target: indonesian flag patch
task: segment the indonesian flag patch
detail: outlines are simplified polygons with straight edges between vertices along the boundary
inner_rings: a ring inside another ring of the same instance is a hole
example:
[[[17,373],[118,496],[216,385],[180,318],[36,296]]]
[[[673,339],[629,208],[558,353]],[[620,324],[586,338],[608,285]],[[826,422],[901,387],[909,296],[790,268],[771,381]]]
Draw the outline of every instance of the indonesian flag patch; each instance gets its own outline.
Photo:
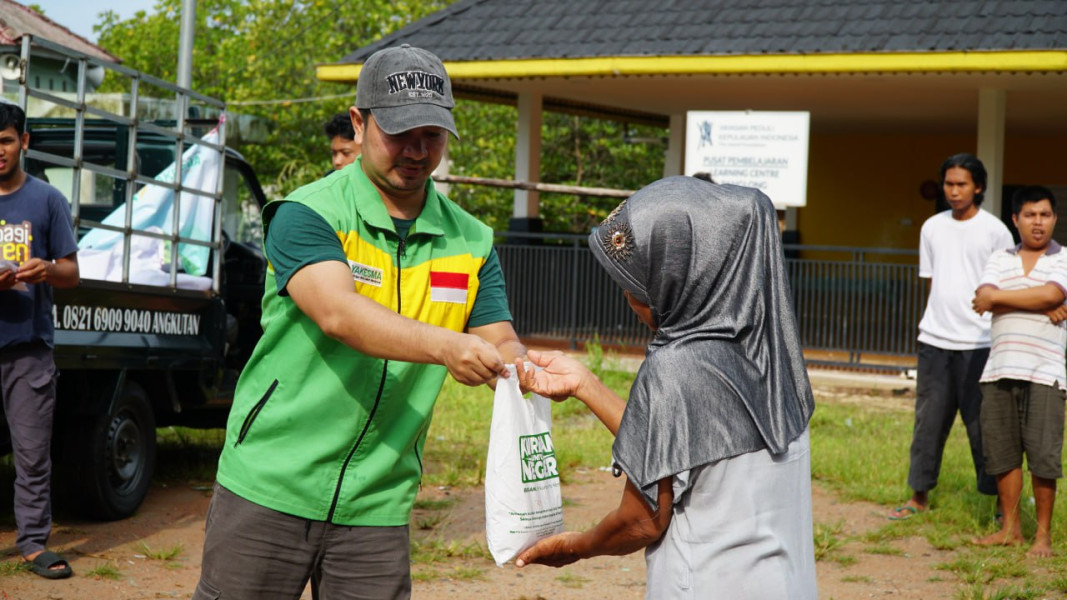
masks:
[[[465,273],[430,271],[431,297],[431,302],[444,302],[462,304],[467,304],[469,274]]]

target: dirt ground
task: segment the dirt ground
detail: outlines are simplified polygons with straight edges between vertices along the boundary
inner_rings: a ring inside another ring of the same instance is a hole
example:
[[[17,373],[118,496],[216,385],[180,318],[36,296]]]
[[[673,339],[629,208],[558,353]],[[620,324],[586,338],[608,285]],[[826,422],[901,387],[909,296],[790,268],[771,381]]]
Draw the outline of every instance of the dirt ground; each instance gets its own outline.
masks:
[[[85,521],[57,514],[51,545],[69,559],[76,575],[68,580],[48,581],[24,571],[0,567],[0,600],[50,600],[190,598],[199,577],[205,511],[209,501],[209,486],[202,484],[155,485],[138,514],[122,522],[104,523]],[[642,599],[645,593],[643,556],[639,553],[622,557],[599,557],[556,570],[536,565],[519,570],[510,565],[498,568],[479,551],[474,558],[448,557],[435,562],[421,562],[413,566],[414,597],[427,599],[574,600],[591,598]],[[959,587],[955,576],[934,567],[951,559],[951,553],[934,549],[922,538],[914,537],[890,542],[900,553],[866,554],[857,541],[837,550],[856,558],[850,565],[832,561],[817,562],[820,599],[885,598],[900,600],[953,597]],[[451,548],[454,555],[476,543],[484,547],[484,501],[481,488],[457,490],[423,488],[420,499],[443,500],[444,509],[418,509],[413,516],[412,536],[427,548]],[[622,482],[602,470],[575,473],[563,487],[565,524],[569,530],[589,527],[617,505]],[[823,489],[814,488],[815,523],[827,525],[841,524],[840,537],[853,537],[885,526],[885,507],[865,503],[841,502]],[[0,514],[0,560],[17,560],[10,507]],[[177,549],[175,556],[166,559],[159,556]]]
[[[75,569],[75,578],[49,582],[25,571],[0,576],[0,600],[73,600],[96,599],[131,600],[190,597],[198,580],[203,534],[203,519],[209,499],[206,491],[186,486],[154,487],[141,511],[132,518],[114,524],[57,519],[52,546],[64,553]],[[590,598],[641,599],[645,594],[643,557],[639,553],[623,557],[599,557],[557,570],[534,565],[518,571],[512,566],[497,568],[488,558],[451,558],[438,563],[414,565],[414,598],[440,599],[497,598],[511,600],[574,600]],[[842,549],[859,560],[845,567],[829,560],[817,563],[820,599],[874,598],[921,599],[952,597],[956,588],[955,577],[933,567],[948,560],[948,553],[936,550],[921,538],[909,538],[896,543],[901,555],[876,555]],[[413,529],[416,539],[454,542],[460,547],[472,542],[484,544],[484,513],[481,489],[455,491],[424,490],[424,498],[456,498],[444,517],[431,532]],[[619,481],[600,471],[581,474],[579,482],[564,486],[565,517],[568,528],[588,527],[614,506],[621,490]],[[852,536],[884,526],[884,508],[864,503],[841,503],[817,487],[813,495],[816,523],[844,523],[841,535]],[[9,529],[0,534],[3,560],[15,560],[14,533]],[[181,546],[181,552],[171,560],[152,559],[148,556]],[[117,580],[90,573],[104,566],[115,567]]]

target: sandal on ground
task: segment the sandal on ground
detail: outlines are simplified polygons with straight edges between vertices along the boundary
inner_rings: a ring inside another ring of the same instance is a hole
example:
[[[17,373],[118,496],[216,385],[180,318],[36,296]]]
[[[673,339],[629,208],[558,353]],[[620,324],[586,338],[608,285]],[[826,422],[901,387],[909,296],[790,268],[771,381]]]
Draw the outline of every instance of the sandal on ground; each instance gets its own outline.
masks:
[[[906,520],[919,513],[924,511],[926,509],[921,509],[908,505],[898,507],[886,517],[890,520]]]
[[[30,570],[34,573],[42,577],[49,579],[61,579],[69,577],[73,574],[72,570],[67,561],[55,553],[47,550],[42,552],[31,561],[26,561],[29,565]]]

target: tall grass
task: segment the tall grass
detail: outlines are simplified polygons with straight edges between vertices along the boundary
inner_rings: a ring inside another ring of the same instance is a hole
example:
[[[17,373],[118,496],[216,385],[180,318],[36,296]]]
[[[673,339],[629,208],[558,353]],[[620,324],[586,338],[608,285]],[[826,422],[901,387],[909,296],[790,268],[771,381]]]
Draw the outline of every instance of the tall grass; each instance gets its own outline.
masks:
[[[931,493],[931,511],[903,522],[886,521],[884,526],[862,536],[863,550],[855,556],[842,548],[848,540],[840,523],[816,523],[816,546],[821,560],[833,561],[846,568],[864,554],[899,554],[895,541],[918,535],[940,550],[951,551],[951,559],[937,566],[945,578],[959,581],[956,598],[994,598],[1067,597],[1067,557],[1034,560],[1025,558],[1026,545],[1016,548],[987,548],[970,545],[971,539],[995,530],[995,501],[976,492],[974,468],[963,424],[957,421],[947,441],[938,486]],[[858,391],[849,403],[836,399],[840,394],[817,394],[817,407],[811,423],[813,481],[845,501],[866,501],[882,505],[886,511],[903,503],[910,495],[907,478],[914,413],[905,403],[887,402],[881,391]],[[482,483],[493,393],[485,388],[471,389],[449,381],[440,398],[426,447],[427,466],[426,481],[436,484],[473,485]],[[609,465],[612,437],[579,401],[573,400],[553,404],[553,436],[564,482],[578,469]],[[624,398],[634,376],[594,346],[585,361]],[[1023,495],[1023,534],[1032,540],[1035,522],[1028,475]],[[1067,508],[1061,502],[1053,523],[1053,542],[1067,535]],[[1067,551],[1057,543],[1060,554]]]
[[[157,460],[155,474],[155,479],[162,482],[181,481],[200,484],[204,486],[209,485],[215,478],[219,456],[225,440],[225,430],[220,428],[212,429],[196,429],[174,426],[157,429]]]
[[[1021,547],[983,547],[972,545],[971,540],[996,530],[994,497],[980,495],[976,489],[974,468],[963,424],[957,419],[946,444],[938,486],[930,492],[931,510],[903,522],[887,521],[881,529],[865,534],[864,539],[872,552],[891,550],[893,540],[913,536],[923,537],[936,548],[952,552],[952,558],[936,568],[959,579],[957,599],[1064,598],[1067,561],[1062,544],[1056,544],[1067,532],[1067,510],[1060,501],[1054,514],[1052,533],[1058,556],[1046,559],[1031,559],[1024,556],[1036,528],[1029,473],[1026,477],[1021,503],[1023,536],[1029,541]],[[831,490],[843,500],[861,500],[880,504],[888,511],[904,502],[912,493],[907,484],[910,446],[914,415],[911,410],[885,407],[872,391],[869,403],[849,404],[817,399],[817,408],[811,426],[813,480]]]
[[[486,386],[467,387],[447,377],[433,415],[424,454],[424,484],[438,486],[478,486],[483,480],[494,392]],[[562,480],[566,482],[575,469],[605,466],[610,464],[612,436],[580,401],[570,400],[552,404],[553,434]],[[180,481],[208,484],[214,479],[218,460],[225,438],[225,429],[200,430],[181,427],[166,427],[157,430],[158,452],[156,479],[163,482]],[[625,398],[633,375],[620,367],[617,360],[595,344],[591,344],[587,364],[613,389]]]
[[[816,514],[815,539],[818,557],[846,567],[856,563],[862,554],[895,554],[895,541],[912,536],[921,536],[936,548],[952,553],[938,568],[946,579],[958,581],[956,598],[970,599],[1067,597],[1067,548],[1058,540],[1067,539],[1067,506],[1060,498],[1051,530],[1058,556],[1047,559],[1027,559],[1026,548],[987,548],[970,545],[969,540],[994,530],[994,499],[977,493],[973,466],[963,425],[957,421],[946,444],[939,484],[931,493],[931,510],[905,522],[886,521],[884,527],[864,533],[860,541],[867,547],[857,555],[846,550],[848,539],[840,522],[819,522]],[[868,501],[882,506],[887,511],[908,499],[907,473],[914,411],[899,402],[887,402],[877,390],[853,393],[850,402],[840,400],[841,393],[816,393],[817,407],[811,423],[813,481],[845,501]],[[424,451],[425,485],[473,487],[482,484],[494,393],[486,387],[470,388],[448,380],[439,398]],[[573,399],[553,404],[553,436],[562,479],[565,483],[582,469],[593,469],[610,464],[612,435],[579,401]],[[210,481],[222,442],[222,431],[201,432],[172,428],[160,431],[160,463],[157,475],[170,478]],[[585,362],[615,391],[625,398],[634,375],[595,344],[591,345]],[[449,557],[485,554],[484,549],[424,540],[414,554]],[[1035,522],[1028,474],[1022,501],[1023,535],[1032,540]],[[421,505],[423,512],[448,511],[448,505]],[[431,514],[425,524],[432,530],[440,517]],[[861,581],[863,573],[847,575]]]
[[[912,493],[907,486],[909,454],[914,415],[911,411],[881,407],[873,395],[871,404],[840,404],[829,402],[819,402],[811,423],[813,479],[823,484],[845,500],[863,500],[885,505],[889,508],[903,503]],[[966,529],[973,533],[991,525],[995,511],[994,498],[976,493],[975,472],[962,422],[957,421],[946,444],[938,485],[930,494],[932,511],[921,520]]]

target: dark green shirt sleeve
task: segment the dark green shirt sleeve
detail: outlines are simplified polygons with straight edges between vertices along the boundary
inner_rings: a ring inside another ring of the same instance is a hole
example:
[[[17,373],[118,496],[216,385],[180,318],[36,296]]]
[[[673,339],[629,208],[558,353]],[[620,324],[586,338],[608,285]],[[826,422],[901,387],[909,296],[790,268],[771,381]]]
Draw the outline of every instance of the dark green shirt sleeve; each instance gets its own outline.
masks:
[[[503,321],[511,321],[512,317],[508,307],[504,277],[496,251],[493,249],[488,258],[479,271],[479,287],[468,323],[468,327],[477,327]]]
[[[274,269],[278,295],[288,296],[286,288],[288,282],[292,275],[305,266],[325,261],[336,260],[347,265],[347,260],[337,234],[324,219],[310,208],[297,202],[283,202],[277,209],[267,231],[264,247],[266,255]]]

